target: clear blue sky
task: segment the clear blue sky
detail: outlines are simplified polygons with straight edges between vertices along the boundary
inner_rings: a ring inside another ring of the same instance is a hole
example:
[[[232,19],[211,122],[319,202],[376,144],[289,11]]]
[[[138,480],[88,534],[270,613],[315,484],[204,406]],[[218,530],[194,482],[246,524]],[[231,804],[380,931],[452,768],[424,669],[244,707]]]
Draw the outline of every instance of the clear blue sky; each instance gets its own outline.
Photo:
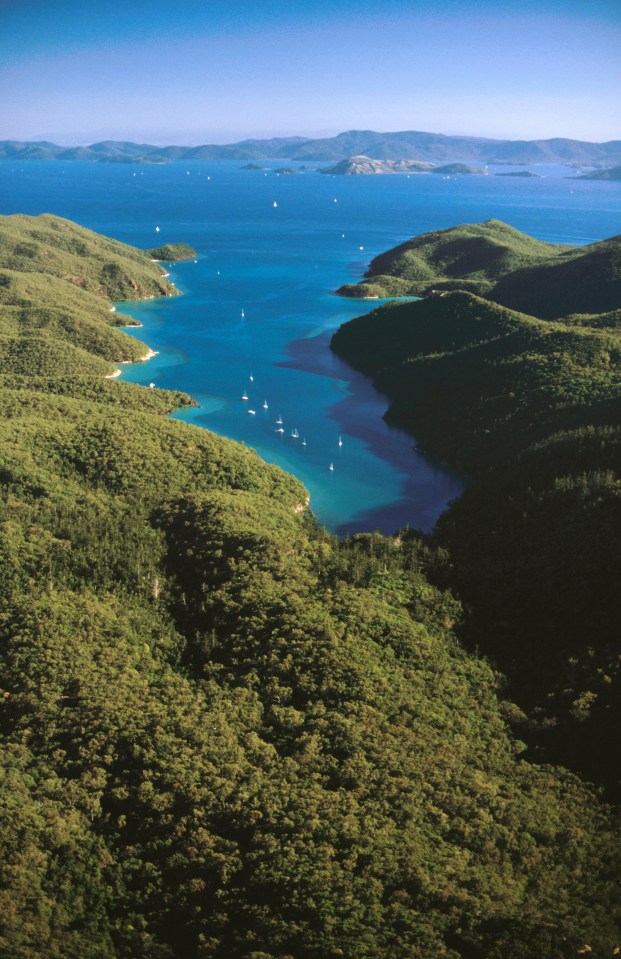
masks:
[[[598,141],[621,138],[621,2],[617,0],[399,0],[219,0],[4,0],[0,0],[0,139],[49,139],[63,143],[87,143],[103,137],[161,143],[231,142],[248,136],[331,135],[347,129],[416,130],[524,139],[559,136]]]

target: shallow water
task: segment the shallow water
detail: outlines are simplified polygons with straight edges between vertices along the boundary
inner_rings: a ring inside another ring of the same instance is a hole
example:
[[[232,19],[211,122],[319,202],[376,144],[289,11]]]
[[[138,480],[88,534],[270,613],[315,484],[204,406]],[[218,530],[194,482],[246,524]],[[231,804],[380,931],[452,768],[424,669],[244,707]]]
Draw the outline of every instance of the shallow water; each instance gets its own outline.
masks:
[[[147,363],[122,368],[124,379],[188,391],[201,405],[173,415],[245,443],[300,478],[310,491],[313,510],[323,523],[340,533],[377,529],[390,533],[404,524],[429,530],[448,502],[462,491],[459,479],[413,450],[414,440],[382,422],[386,400],[328,349],[331,332],[344,322],[378,304],[335,298],[334,289],[361,276],[373,256],[419,232],[495,217],[544,240],[584,244],[621,232],[621,185],[614,183],[563,179],[566,168],[545,168],[545,178],[404,176],[332,177],[309,171],[296,175],[241,170],[236,162],[200,162],[153,166],[44,162],[16,163],[0,161],[1,212],[55,213],[112,237],[145,248],[177,240],[195,245],[199,258],[170,268],[171,278],[185,295],[177,298],[118,305],[144,324],[136,334],[159,354]],[[276,433],[279,414],[284,432]]]

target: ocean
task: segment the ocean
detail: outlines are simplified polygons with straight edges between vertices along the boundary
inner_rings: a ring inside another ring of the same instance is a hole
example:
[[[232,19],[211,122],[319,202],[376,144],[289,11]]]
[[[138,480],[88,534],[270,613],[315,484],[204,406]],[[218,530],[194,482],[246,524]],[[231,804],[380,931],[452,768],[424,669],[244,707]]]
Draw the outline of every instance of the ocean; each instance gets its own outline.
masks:
[[[250,446],[266,460],[294,473],[310,491],[311,507],[320,522],[341,535],[374,530],[390,533],[405,525],[429,531],[447,504],[462,492],[462,478],[414,450],[416,440],[385,424],[382,417],[388,403],[366,380],[329,352],[330,335],[340,324],[377,306],[377,301],[342,299],[333,294],[340,285],[359,279],[375,255],[421,232],[495,217],[538,238],[553,242],[585,244],[621,233],[621,183],[570,179],[571,167],[535,166],[539,179],[494,176],[512,167],[490,168],[488,176],[388,175],[353,177],[328,176],[292,163],[298,174],[279,173],[267,162],[262,170],[245,170],[239,161],[200,161],[155,165],[0,161],[0,213],[53,213],[114,238],[146,249],[168,242],[187,242],[197,249],[197,259],[169,267],[171,279],[184,296],[116,305],[144,324],[135,334],[158,354],[150,362],[122,367],[125,380],[187,391],[201,405],[172,415]]]

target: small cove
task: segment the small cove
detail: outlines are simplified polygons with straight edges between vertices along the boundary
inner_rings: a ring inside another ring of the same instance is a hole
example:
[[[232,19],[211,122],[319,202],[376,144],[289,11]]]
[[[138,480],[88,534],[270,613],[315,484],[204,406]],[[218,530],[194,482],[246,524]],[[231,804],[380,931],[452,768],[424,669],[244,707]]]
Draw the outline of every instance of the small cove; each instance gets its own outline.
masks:
[[[333,178],[313,172],[283,177],[269,171],[242,171],[236,163],[199,163],[129,169],[124,166],[34,161],[18,169],[2,162],[3,212],[53,213],[142,248],[175,241],[191,243],[198,250],[198,259],[168,268],[183,297],[116,305],[144,325],[131,331],[159,354],[147,363],[122,367],[124,380],[183,390],[196,398],[201,407],[176,412],[174,416],[242,442],[300,478],[310,491],[312,508],[320,521],[341,534],[376,529],[389,533],[406,524],[427,530],[462,487],[458,478],[414,451],[414,440],[383,422],[386,400],[328,349],[330,336],[340,324],[378,304],[334,297],[334,289],[361,276],[371,257],[417,233],[495,217],[540,238],[560,242],[583,243],[619,233],[621,190],[617,184],[565,180],[556,175],[544,179],[399,177]],[[279,415],[285,432],[277,433]]]

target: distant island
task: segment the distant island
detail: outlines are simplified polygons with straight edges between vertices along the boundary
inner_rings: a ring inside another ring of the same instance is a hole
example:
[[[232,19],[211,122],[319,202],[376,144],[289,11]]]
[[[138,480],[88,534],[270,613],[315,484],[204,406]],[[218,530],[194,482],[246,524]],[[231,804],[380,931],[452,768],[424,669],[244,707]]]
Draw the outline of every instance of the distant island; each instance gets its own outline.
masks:
[[[434,174],[438,174],[446,176],[479,175],[486,175],[486,171],[479,167],[475,167],[471,165],[462,163],[451,163],[434,167],[430,172]]]
[[[511,177],[528,178],[541,178],[541,175],[531,171],[525,170],[520,171],[516,171],[498,172],[493,175],[498,176]]]
[[[135,156],[131,155],[106,155],[98,158],[99,162],[106,163],[132,164],[153,165],[164,165],[169,164],[173,161],[167,157],[156,155],[145,156],[139,155]],[[86,156],[81,159],[90,159],[90,157]]]
[[[243,165],[240,169],[250,171],[255,171],[272,172],[277,175],[294,175],[306,172],[309,168],[305,165],[297,167],[288,166],[278,167],[271,171],[266,170],[264,166],[251,162],[248,163]]]
[[[454,163],[439,166],[431,162],[411,160],[384,160],[361,155],[348,158],[331,167],[319,169],[322,174],[352,176],[386,174],[425,174],[430,173],[446,175],[469,175],[486,174],[481,168],[461,163]]]
[[[419,131],[383,132],[351,130],[329,138],[277,137],[269,139],[251,139],[229,144],[208,144],[197,146],[136,144],[128,141],[102,141],[87,146],[63,147],[48,141],[0,141],[0,158],[20,160],[88,160],[96,162],[132,162],[130,158],[138,158],[137,162],[156,162],[182,160],[231,159],[245,161],[272,160],[298,160],[310,162],[337,162],[362,155],[380,160],[415,161],[438,163],[466,163],[518,164],[551,163],[605,167],[621,164],[621,140],[598,143],[561,138],[526,141],[447,135]]]
[[[575,179],[588,180],[609,180],[616,181],[621,180],[621,165],[614,166],[616,167],[603,170],[596,171],[575,177]]]
[[[330,167],[321,168],[320,172],[329,175],[338,175],[351,176],[402,173],[430,173],[434,168],[434,164],[429,162],[412,160],[400,160],[376,159],[363,155],[349,157]]]
[[[195,258],[197,255],[196,249],[186,244],[179,243],[175,244],[166,244],[159,247],[148,250],[147,253],[151,258],[158,261],[177,262]]]

